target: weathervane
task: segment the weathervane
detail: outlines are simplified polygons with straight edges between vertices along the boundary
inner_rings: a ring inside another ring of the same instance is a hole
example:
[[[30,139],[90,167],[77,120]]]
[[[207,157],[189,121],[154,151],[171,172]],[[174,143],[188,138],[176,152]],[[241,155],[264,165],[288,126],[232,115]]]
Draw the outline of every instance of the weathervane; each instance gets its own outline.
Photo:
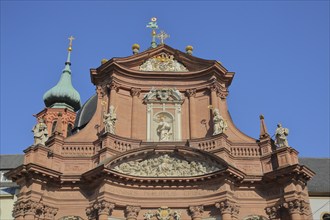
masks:
[[[166,33],[162,30],[159,34],[156,35],[156,36],[159,40],[160,38],[161,44],[164,44],[164,41],[165,39],[170,37],[170,35]]]
[[[154,29],[158,29],[158,26],[156,20],[157,22],[157,18],[155,17],[151,18],[151,21],[148,23],[146,27],[149,28],[153,29],[152,30],[152,39],[151,46],[152,48],[156,48],[157,46],[155,36],[156,38],[156,30]]]

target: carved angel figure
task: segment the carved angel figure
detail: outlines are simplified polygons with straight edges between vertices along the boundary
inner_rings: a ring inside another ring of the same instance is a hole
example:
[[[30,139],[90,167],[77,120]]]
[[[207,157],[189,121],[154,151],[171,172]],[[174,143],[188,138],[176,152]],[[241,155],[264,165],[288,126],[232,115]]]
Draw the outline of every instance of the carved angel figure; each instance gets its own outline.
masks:
[[[115,124],[117,119],[116,112],[113,105],[112,104],[109,108],[109,113],[104,112],[103,119],[103,121],[105,129],[105,133],[110,132],[108,133],[115,134]]]
[[[48,133],[47,126],[42,118],[40,118],[39,120],[38,118],[38,123],[33,127],[32,131],[34,134],[34,145],[40,144],[45,145],[45,143],[48,139]]]
[[[280,123],[278,125],[277,123],[277,128],[275,132],[275,144],[276,144],[280,147],[289,146],[288,144],[287,137],[289,133],[289,129],[285,128],[284,129]]]
[[[228,126],[226,122],[220,114],[219,109],[215,108],[213,111],[213,116],[214,130],[213,135],[216,135],[222,133],[226,130]]]

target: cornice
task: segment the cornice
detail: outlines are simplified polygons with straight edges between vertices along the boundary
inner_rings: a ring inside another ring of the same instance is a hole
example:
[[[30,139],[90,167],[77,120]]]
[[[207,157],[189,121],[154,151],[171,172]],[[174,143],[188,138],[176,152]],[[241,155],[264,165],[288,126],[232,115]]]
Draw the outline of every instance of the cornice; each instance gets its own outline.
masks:
[[[6,173],[6,177],[11,179],[14,181],[23,178],[46,180],[54,182],[59,182],[61,177],[62,173],[36,164],[30,163],[28,164],[24,164],[10,171],[11,172]]]
[[[103,70],[110,66],[114,62],[119,64],[124,65],[130,68],[135,66],[139,66],[140,65],[148,59],[163,52],[166,53],[170,54],[174,56],[174,59],[178,60],[191,69],[192,67],[195,71],[197,69],[201,69],[206,66],[210,66],[216,64],[226,71],[226,70],[221,64],[214,60],[208,60],[187,54],[181,51],[164,44],[165,45],[159,45],[158,47],[150,49],[147,50],[137,54],[125,57],[121,57],[113,58],[96,69],[99,70]]]
[[[314,172],[307,167],[303,165],[297,164],[279,168],[270,172],[264,174],[263,179],[264,181],[269,182],[277,180],[293,179],[302,180],[306,182],[312,178],[315,174]]]

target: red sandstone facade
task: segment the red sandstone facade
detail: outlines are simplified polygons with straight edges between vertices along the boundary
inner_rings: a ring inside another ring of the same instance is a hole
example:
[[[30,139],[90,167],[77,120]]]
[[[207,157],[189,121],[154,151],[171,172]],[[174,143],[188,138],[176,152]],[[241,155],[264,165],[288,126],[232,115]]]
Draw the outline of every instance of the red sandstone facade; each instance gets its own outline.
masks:
[[[67,137],[65,127],[75,119],[67,111],[61,114],[67,118],[62,129],[55,129],[46,145],[31,146],[26,149],[24,164],[7,174],[22,187],[12,215],[19,220],[46,219],[96,219],[100,220],[115,219],[140,220],[144,219],[161,220],[166,219],[187,220],[216,219],[231,220],[252,219],[257,216],[261,219],[277,219],[306,220],[311,219],[306,182],[313,176],[313,172],[306,167],[299,164],[296,150],[290,147],[277,148],[267,132],[263,117],[261,117],[261,129],[259,141],[242,133],[234,124],[228,112],[227,105],[228,88],[235,74],[227,71],[219,62],[201,59],[181,52],[162,44],[156,48],[125,58],[113,58],[96,69],[91,69],[91,78],[97,92],[97,105],[95,113],[87,125],[74,135]],[[166,154],[180,162],[184,161],[203,163],[209,161],[217,166],[216,171],[198,175],[167,176],[133,175],[115,170],[118,165],[132,161],[138,163],[154,158],[158,159]],[[187,68],[188,72],[154,71],[142,71],[138,68],[149,59],[162,54],[171,55]],[[169,115],[172,119],[173,136],[170,141],[157,141],[154,118],[159,113]],[[104,133],[103,114],[111,105],[115,106],[117,114],[116,134]],[[218,109],[229,126],[224,133],[214,135],[211,106]],[[159,100],[145,99],[153,88],[159,91],[172,91],[169,96]],[[54,119],[46,118],[49,132]],[[48,111],[37,114],[42,117]],[[56,113],[51,114],[58,120]],[[173,91],[178,92],[176,97]]]

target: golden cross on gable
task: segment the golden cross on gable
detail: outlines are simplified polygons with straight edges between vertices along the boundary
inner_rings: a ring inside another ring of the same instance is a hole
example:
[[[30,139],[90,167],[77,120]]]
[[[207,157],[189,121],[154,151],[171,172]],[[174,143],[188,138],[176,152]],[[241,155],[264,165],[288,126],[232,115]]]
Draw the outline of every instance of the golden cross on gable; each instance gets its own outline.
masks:
[[[164,44],[164,41],[165,39],[170,37],[170,35],[169,35],[163,31],[162,31],[156,36],[159,40],[160,38],[161,44]]]
[[[72,36],[71,35],[68,39],[70,40],[69,46],[71,47],[72,46],[72,42],[75,38]]]

